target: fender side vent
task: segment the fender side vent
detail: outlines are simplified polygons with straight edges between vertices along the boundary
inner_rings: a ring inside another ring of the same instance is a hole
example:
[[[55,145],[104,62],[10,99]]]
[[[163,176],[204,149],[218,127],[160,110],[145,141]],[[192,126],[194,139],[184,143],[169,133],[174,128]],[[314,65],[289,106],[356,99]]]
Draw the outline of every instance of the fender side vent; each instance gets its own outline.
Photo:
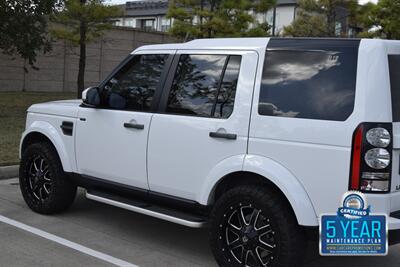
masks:
[[[64,135],[72,136],[73,134],[73,122],[65,121],[63,121],[61,126],[59,127],[61,128]]]

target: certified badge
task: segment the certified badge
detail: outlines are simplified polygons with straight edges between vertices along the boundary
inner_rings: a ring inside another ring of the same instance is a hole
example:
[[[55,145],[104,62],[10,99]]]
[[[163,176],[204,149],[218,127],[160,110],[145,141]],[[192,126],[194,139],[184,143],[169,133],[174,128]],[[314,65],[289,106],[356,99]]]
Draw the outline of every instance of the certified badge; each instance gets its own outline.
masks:
[[[322,215],[320,219],[320,254],[324,256],[333,255],[344,255],[349,256],[353,255],[357,256],[364,255],[387,255],[388,248],[387,227],[386,215],[371,214],[371,207],[367,205],[366,199],[361,192],[351,191],[343,195],[342,206],[338,208],[337,214],[327,215]]]

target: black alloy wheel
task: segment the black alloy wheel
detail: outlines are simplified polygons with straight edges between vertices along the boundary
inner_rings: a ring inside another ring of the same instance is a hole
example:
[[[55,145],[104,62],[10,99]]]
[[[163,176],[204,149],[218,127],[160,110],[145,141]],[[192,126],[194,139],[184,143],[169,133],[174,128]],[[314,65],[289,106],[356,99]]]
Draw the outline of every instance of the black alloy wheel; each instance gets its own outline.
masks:
[[[269,188],[263,185],[241,185],[228,190],[219,197],[213,207],[210,216],[210,246],[216,260],[221,267],[297,267],[302,266],[307,243],[303,229],[298,224],[295,215],[286,199],[276,191]]]
[[[29,165],[28,176],[28,181],[30,192],[36,199],[42,202],[49,198],[52,188],[52,180],[51,173],[49,169],[49,166],[44,157],[35,154],[28,164]]]
[[[251,204],[244,205],[241,202],[237,207],[232,207],[223,215],[226,219],[220,227],[221,229],[219,237],[224,244],[223,245],[224,250],[228,253],[228,262],[233,260],[236,263],[246,266],[270,266],[274,259],[274,253],[276,246],[274,235],[275,233],[272,228],[270,221],[265,214],[263,214],[262,209],[255,207]],[[230,259],[229,254],[231,255],[232,259]]]
[[[64,171],[56,149],[50,142],[40,142],[29,145],[22,153],[19,176],[20,184],[20,188],[25,201],[30,208],[34,211],[43,214],[50,214],[63,211],[70,207],[74,200],[76,195],[77,187]]]

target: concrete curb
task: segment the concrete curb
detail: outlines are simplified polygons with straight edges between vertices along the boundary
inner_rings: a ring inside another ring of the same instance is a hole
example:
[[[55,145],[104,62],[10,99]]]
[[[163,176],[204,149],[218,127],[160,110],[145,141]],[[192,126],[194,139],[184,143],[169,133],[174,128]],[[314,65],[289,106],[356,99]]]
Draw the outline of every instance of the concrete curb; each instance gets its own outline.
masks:
[[[8,166],[0,167],[0,180],[5,179],[13,178],[18,177],[19,173],[19,165],[14,165],[12,166]]]

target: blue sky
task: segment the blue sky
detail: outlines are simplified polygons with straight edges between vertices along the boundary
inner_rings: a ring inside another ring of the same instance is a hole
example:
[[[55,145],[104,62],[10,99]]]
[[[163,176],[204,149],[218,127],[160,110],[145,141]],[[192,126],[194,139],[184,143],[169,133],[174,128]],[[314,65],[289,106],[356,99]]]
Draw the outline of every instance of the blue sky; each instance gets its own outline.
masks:
[[[107,4],[108,3],[117,4],[121,4],[126,2],[126,0],[105,0]],[[375,2],[376,4],[377,0],[360,0],[358,1],[362,4],[369,2]]]

